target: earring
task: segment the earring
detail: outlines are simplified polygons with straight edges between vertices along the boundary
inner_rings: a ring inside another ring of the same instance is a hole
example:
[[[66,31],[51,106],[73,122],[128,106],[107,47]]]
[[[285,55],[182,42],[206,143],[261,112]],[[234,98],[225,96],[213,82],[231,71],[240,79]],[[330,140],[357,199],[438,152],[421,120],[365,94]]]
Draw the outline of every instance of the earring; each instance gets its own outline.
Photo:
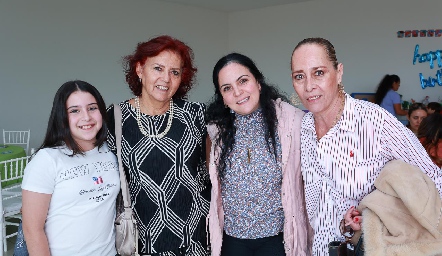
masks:
[[[346,94],[345,93],[344,89],[344,85],[342,83],[342,82],[338,84],[338,92],[342,95]]]
[[[232,114],[236,113],[231,109],[230,108],[230,113]]]
[[[143,79],[139,78],[139,83],[142,84],[142,80]]]
[[[301,101],[297,93],[295,92],[296,93],[292,93],[290,97],[290,100],[292,104],[296,106],[301,104]]]

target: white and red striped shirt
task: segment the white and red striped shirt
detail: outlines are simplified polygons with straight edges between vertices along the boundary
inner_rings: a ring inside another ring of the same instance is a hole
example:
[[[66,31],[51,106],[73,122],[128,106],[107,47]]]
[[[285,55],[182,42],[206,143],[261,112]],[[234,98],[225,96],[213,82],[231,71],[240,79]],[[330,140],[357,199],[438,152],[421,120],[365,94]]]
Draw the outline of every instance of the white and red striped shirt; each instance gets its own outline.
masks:
[[[303,117],[301,135],[301,166],[305,187],[306,202],[309,220],[315,232],[312,255],[328,255],[328,242],[335,240],[343,240],[339,230],[339,223],[345,212],[352,206],[356,206],[369,193],[374,189],[374,182],[385,163],[395,159],[401,159],[410,164],[418,166],[435,182],[440,194],[442,195],[442,172],[431,160],[419,141],[411,131],[384,109],[370,102],[355,99],[347,95],[344,110],[340,120],[318,142],[312,113],[308,113]]]

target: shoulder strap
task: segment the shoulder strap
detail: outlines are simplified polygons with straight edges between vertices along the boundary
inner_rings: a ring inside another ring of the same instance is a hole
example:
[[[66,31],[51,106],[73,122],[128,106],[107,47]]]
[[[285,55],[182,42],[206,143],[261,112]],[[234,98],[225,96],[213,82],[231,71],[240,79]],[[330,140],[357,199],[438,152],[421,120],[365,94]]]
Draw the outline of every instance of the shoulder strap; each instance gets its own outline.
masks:
[[[122,194],[124,203],[124,207],[126,208],[130,207],[131,202],[130,204],[129,192],[127,184],[127,182],[124,170],[121,157],[121,151],[122,129],[122,117],[121,108],[118,104],[114,104],[114,108],[115,128],[115,137],[116,141],[117,155],[119,167],[120,181]]]

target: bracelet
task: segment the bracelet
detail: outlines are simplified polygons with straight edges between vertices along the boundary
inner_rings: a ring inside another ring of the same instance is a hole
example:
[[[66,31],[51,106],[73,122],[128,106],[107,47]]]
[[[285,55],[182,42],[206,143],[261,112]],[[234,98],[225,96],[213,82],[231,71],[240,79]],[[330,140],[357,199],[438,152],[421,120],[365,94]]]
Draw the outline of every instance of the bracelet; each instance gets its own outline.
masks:
[[[354,231],[349,224],[347,225],[346,226],[345,219],[342,219],[340,223],[340,229],[341,235],[343,235],[346,239],[347,241],[351,239],[353,237],[355,233]]]

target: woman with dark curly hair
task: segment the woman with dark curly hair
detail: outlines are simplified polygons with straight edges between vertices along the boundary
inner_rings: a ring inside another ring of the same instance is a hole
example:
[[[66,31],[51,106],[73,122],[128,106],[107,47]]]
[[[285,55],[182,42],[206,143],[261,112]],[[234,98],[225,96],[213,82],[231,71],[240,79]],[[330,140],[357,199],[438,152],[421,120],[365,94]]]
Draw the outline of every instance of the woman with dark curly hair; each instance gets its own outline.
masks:
[[[287,103],[286,98],[273,87],[267,84],[262,74],[251,59],[241,54],[231,53],[221,58],[214,67],[213,78],[215,94],[207,112],[208,131],[211,141],[211,145],[209,170],[212,186],[209,227],[213,255],[219,256],[240,255],[309,255],[308,223],[306,217],[303,188],[300,169],[300,129],[303,112]]]
[[[423,146],[426,150],[433,161],[438,167],[442,167],[442,114],[438,113],[434,113],[423,119],[418,129],[418,137]]]
[[[375,94],[375,103],[379,105],[385,109],[393,115],[398,115],[402,116],[407,115],[408,112],[406,110],[402,110],[401,105],[401,101],[400,96],[397,92],[400,86],[400,77],[394,74],[390,75],[386,74],[379,84],[377,90]]]
[[[205,153],[206,127],[204,119],[205,109],[203,104],[184,100],[188,92],[192,88],[194,76],[197,70],[194,66],[192,50],[184,43],[169,36],[160,36],[145,42],[139,43],[134,53],[124,58],[126,81],[135,97],[120,103],[122,114],[122,160],[129,186],[130,197],[139,233],[139,245],[138,252],[142,255],[206,255],[207,249],[205,225],[209,207],[209,176],[206,168]],[[108,142],[111,150],[116,151],[115,139],[114,106],[108,109],[109,120],[109,131]]]

